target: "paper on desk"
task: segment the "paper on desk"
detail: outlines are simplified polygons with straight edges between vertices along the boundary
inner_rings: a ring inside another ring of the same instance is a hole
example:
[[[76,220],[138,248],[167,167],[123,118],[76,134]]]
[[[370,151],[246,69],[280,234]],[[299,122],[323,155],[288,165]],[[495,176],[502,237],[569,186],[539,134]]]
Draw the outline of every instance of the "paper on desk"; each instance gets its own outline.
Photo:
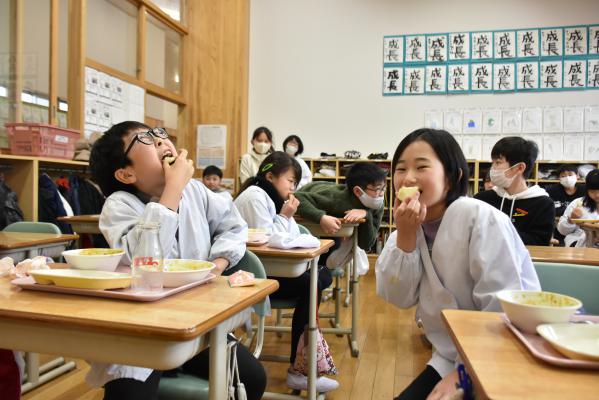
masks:
[[[270,238],[268,244],[269,247],[277,248],[281,249],[304,248],[316,248],[320,246],[320,241],[315,237],[311,235],[307,234],[301,234],[297,237],[293,237],[288,233],[274,233]]]

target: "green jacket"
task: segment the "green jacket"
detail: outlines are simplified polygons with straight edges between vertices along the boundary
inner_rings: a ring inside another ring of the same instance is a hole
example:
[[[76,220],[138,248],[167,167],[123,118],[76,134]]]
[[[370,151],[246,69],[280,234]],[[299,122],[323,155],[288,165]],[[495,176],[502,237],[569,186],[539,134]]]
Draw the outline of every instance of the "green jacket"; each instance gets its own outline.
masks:
[[[383,208],[376,210],[369,209],[363,205],[353,192],[348,191],[346,185],[320,181],[310,183],[302,187],[295,195],[300,202],[297,213],[302,217],[314,223],[319,223],[322,216],[327,215],[342,218],[345,216],[345,211],[353,209],[363,209],[367,211],[366,216],[366,222],[359,225],[358,230],[358,246],[367,251],[375,244],[383,214]]]

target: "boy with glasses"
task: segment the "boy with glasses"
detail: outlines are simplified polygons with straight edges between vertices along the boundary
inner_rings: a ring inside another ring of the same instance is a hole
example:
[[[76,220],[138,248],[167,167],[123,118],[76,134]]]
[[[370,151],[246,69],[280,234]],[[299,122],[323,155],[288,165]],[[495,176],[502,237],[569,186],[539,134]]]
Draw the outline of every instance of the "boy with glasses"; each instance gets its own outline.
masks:
[[[337,184],[319,181],[308,184],[295,193],[296,197],[300,202],[297,213],[302,217],[312,222],[320,224],[323,231],[329,234],[335,234],[341,227],[341,219],[350,223],[365,219],[358,227],[358,246],[366,251],[370,250],[376,242],[383,215],[387,172],[373,163],[363,162],[357,162],[349,170],[346,176],[345,184]],[[329,253],[321,256],[320,261],[321,265],[325,265]],[[334,257],[340,259],[345,257]],[[338,242],[334,248],[338,246]]]

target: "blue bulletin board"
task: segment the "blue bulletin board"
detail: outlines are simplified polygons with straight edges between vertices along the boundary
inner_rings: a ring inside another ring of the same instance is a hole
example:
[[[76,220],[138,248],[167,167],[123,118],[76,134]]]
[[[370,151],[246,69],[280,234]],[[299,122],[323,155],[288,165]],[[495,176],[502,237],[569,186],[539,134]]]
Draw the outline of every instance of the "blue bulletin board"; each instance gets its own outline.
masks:
[[[496,93],[531,92],[546,92],[566,90],[599,90],[599,24],[589,25],[461,32],[397,35],[385,36],[383,40],[383,69],[382,92],[384,96]]]

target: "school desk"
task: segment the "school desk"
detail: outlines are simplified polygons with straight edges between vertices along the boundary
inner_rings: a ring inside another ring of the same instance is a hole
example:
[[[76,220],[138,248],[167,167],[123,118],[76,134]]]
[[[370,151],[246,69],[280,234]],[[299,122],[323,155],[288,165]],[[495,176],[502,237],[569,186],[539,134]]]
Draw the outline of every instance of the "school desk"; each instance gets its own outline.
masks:
[[[267,275],[275,277],[297,277],[303,274],[310,266],[310,303],[308,331],[309,331],[309,362],[308,385],[308,399],[312,400],[316,399],[316,350],[317,328],[317,299],[318,257],[330,249],[334,244],[333,240],[324,239],[320,241],[320,245],[318,248],[306,249],[295,249],[285,250],[268,247],[267,245],[251,247],[251,251],[259,257],[263,264]],[[278,398],[275,394],[268,398]],[[282,394],[281,398],[290,398],[283,396]]]
[[[560,247],[538,246],[525,246],[529,251],[531,258],[533,262],[546,262],[561,263],[578,264],[595,266],[599,266],[599,249],[595,248],[581,247]]]
[[[444,322],[473,382],[479,399],[594,399],[599,392],[599,376],[596,370],[569,369],[556,367],[535,358],[505,325],[499,313],[457,310],[443,310],[442,315]]]
[[[31,258],[39,254],[41,254],[42,250],[66,244],[71,241],[78,239],[79,235],[73,234],[34,233],[24,232],[10,232],[0,231],[0,258],[8,256],[13,258],[17,262],[21,261],[26,258]]]
[[[99,227],[99,214],[95,214],[93,215],[87,215],[65,216],[56,218],[58,221],[63,222],[70,224],[73,230],[74,231],[80,234],[82,233],[91,234],[101,234]]]
[[[6,278],[0,280],[0,348],[17,349],[27,351],[62,355],[100,362],[133,365],[163,370],[174,368],[182,364],[210,344],[210,369],[209,380],[211,400],[223,400],[227,399],[226,376],[226,332],[227,321],[250,306],[259,302],[279,287],[276,280],[259,280],[254,287],[230,288],[225,277],[219,277],[208,284],[199,286],[158,301],[147,303],[24,290],[13,287]]]
[[[349,305],[351,293],[352,298],[351,305],[352,309],[351,318],[351,328],[345,328],[337,326],[330,328],[323,328],[321,332],[328,333],[333,333],[341,335],[347,335],[351,351],[352,357],[358,357],[359,353],[358,343],[357,345],[358,329],[359,303],[359,276],[355,264],[355,256],[358,245],[358,225],[367,221],[363,218],[356,223],[348,223],[340,219],[341,223],[341,227],[339,231],[334,234],[325,233],[318,224],[298,217],[297,222],[305,227],[314,235],[320,237],[326,237],[349,238],[353,241],[352,254],[351,260],[346,269],[346,275],[348,279],[345,302],[345,306]],[[339,311],[336,305],[335,316],[335,321],[339,321]]]

